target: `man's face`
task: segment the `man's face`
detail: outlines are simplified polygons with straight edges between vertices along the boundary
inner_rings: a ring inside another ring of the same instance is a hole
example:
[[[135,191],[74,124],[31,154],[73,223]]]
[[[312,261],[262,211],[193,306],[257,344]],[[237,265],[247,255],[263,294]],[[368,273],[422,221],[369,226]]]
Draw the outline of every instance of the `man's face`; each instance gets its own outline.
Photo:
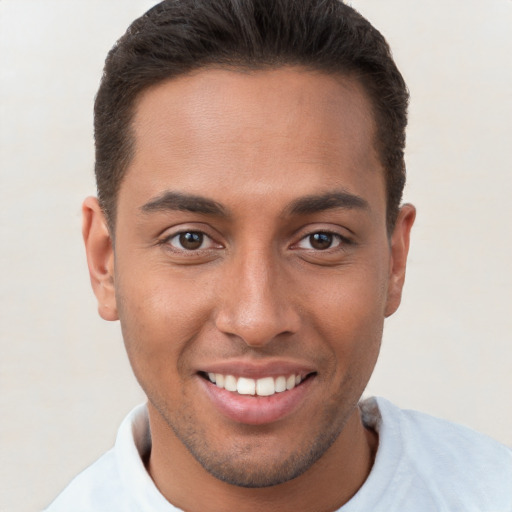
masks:
[[[356,405],[373,370],[379,350],[384,320],[398,305],[403,276],[395,268],[392,239],[387,236],[384,174],[374,147],[375,128],[368,99],[354,80],[291,68],[256,72],[205,70],[154,86],[140,96],[134,119],[135,154],[120,188],[116,222],[115,257],[111,265],[114,295],[102,299],[109,311],[105,318],[120,317],[125,344],[135,373],[148,398],[151,422],[157,438],[179,439],[210,474],[235,485],[264,486],[279,483],[303,473],[338,440],[344,427],[357,413]],[[399,242],[405,246],[409,227],[398,218]]]

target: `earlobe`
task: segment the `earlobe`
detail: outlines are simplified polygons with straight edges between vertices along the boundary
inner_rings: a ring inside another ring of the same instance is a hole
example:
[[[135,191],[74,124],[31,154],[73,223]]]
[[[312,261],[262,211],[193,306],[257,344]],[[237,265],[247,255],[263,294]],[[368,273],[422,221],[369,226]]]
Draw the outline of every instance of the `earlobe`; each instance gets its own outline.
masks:
[[[112,240],[103,211],[99,205],[97,198],[93,197],[87,197],[84,202],[82,208],[82,233],[85,245],[91,284],[98,303],[98,312],[103,319],[111,321],[118,320],[118,316],[115,295],[114,270],[114,254]]]
[[[401,207],[393,232],[391,239],[391,253],[388,284],[388,290],[385,315],[387,317],[393,314],[398,308],[400,304],[405,277],[410,238],[410,232],[416,216],[416,210],[414,206],[410,204],[406,204]]]

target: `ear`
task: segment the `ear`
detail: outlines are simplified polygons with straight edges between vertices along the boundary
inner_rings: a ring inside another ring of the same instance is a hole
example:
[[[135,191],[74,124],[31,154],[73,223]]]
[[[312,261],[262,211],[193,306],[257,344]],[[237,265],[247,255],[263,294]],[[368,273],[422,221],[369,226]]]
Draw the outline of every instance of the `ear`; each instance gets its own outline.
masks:
[[[385,312],[386,317],[391,315],[399,308],[405,278],[407,258],[409,247],[411,229],[416,216],[416,210],[414,206],[410,204],[406,204],[401,207],[391,238],[391,254],[389,271],[387,300]]]
[[[82,208],[82,232],[86,250],[90,278],[93,290],[98,302],[98,312],[103,319],[111,321],[118,320],[118,315],[115,296],[114,275],[114,254],[112,240],[103,211],[95,197],[87,197],[84,202]]]

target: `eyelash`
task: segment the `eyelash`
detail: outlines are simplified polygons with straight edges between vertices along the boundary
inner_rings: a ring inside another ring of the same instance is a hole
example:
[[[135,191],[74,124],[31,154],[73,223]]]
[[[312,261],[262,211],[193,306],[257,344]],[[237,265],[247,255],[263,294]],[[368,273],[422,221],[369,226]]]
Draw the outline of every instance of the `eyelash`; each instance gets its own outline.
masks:
[[[185,252],[193,254],[197,252],[202,251],[208,250],[214,248],[222,248],[222,245],[215,242],[211,236],[200,230],[194,230],[183,230],[172,234],[166,237],[159,242],[160,244],[171,248],[176,251]],[[207,239],[213,247],[204,248],[200,247],[192,249],[188,249],[184,247],[181,241],[179,242],[183,247],[177,247],[173,246],[172,241],[176,239],[179,241],[180,236],[189,235],[199,235],[201,238],[201,246]]]
[[[159,244],[169,247],[173,250],[193,254],[202,251],[209,250],[213,248],[224,248],[221,244],[216,243],[212,237],[200,230],[183,230],[176,233],[171,234],[160,241]],[[304,235],[298,242],[292,245],[292,249],[299,248],[301,243],[309,241],[310,247],[301,247],[305,250],[321,253],[324,252],[330,252],[338,250],[342,250],[343,246],[351,245],[353,241],[337,233],[326,230],[317,230]],[[311,246],[311,238],[316,235],[326,235],[332,237],[331,244],[325,248],[316,248]],[[179,238],[185,235],[199,235],[201,238],[199,247],[195,248],[189,248],[183,247],[183,242]],[[176,239],[182,247],[176,247],[171,242]],[[208,239],[211,246],[206,248],[201,247]]]
[[[337,233],[331,231],[325,230],[316,230],[318,231],[311,232],[302,237],[299,241],[295,246],[300,248],[300,243],[307,241],[311,247],[311,238],[317,235],[326,235],[332,238],[331,244],[327,247],[322,249],[313,247],[303,248],[306,250],[318,252],[328,252],[338,250],[342,250],[343,246],[349,245],[353,242],[351,240]]]

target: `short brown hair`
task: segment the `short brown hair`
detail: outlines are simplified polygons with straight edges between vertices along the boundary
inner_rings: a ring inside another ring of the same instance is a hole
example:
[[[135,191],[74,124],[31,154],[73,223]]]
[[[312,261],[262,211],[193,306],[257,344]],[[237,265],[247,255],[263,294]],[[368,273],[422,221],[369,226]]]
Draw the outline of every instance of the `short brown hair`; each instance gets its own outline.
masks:
[[[387,194],[387,223],[389,231],[393,228],[400,205],[405,179],[404,149],[407,120],[408,92],[404,81],[394,62],[388,45],[383,36],[359,13],[339,0],[165,0],[134,21],[108,54],[100,87],[95,100],[95,134],[96,156],[95,169],[99,200],[112,232],[115,225],[116,202],[119,189],[133,152],[133,138],[131,126],[137,96],[146,88],[164,80],[204,67],[213,65],[230,67],[256,69],[296,65],[323,72],[355,76],[363,86],[371,101],[377,127],[376,147],[385,171]]]

